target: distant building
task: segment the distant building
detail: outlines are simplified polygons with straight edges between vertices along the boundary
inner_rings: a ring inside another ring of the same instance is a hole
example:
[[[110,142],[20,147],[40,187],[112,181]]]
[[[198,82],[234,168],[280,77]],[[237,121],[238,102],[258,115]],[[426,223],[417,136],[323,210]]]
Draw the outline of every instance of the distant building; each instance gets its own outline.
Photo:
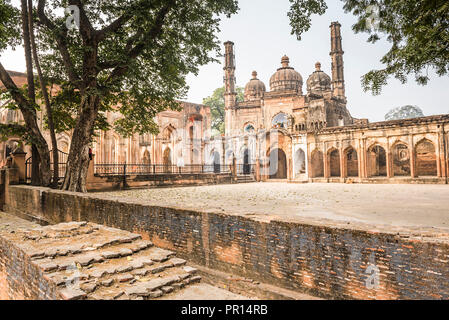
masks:
[[[323,71],[319,62],[315,66],[315,70],[306,81],[306,90],[303,91],[304,82],[301,74],[292,67],[290,59],[285,55],[281,60],[281,66],[270,78],[270,92],[264,82],[259,80],[255,71],[245,88],[245,100],[239,103],[236,101],[234,44],[229,41],[225,43],[224,81],[225,85],[225,115],[226,137],[223,141],[216,141],[209,145],[210,161],[218,159],[223,163],[228,164],[235,160],[239,164],[240,172],[250,165],[257,164],[263,180],[270,179],[287,179],[291,181],[361,181],[399,177],[405,182],[404,178],[431,177],[443,182],[448,175],[449,115],[368,124],[368,119],[356,119],[352,117],[347,107],[345,87],[341,25],[337,22],[333,22],[330,27],[331,33],[331,47],[330,54],[332,62],[331,77]]]
[[[155,135],[151,134],[139,135],[135,134],[131,137],[122,137],[113,130],[97,132],[98,136],[92,146],[96,163],[109,163],[164,164],[168,165],[187,164],[199,164],[203,163],[205,143],[205,137],[210,133],[211,119],[210,108],[201,104],[197,104],[186,102],[181,102],[181,111],[168,110],[157,114],[154,120],[159,125],[159,133]],[[23,123],[23,118],[20,111],[8,109],[4,107],[10,101],[2,101],[0,105],[0,123],[9,123],[14,122]],[[3,164],[6,159],[20,142],[17,137],[11,137],[6,141],[0,143],[0,160]],[[57,135],[58,149],[65,153],[69,152],[72,132],[65,132]],[[27,83],[26,73],[9,72],[16,84],[20,87]],[[38,111],[38,124],[51,149],[51,141],[48,131],[44,130],[43,111]],[[106,115],[108,122],[112,124],[123,115],[119,113],[108,111]],[[28,159],[31,155],[31,146],[23,146]]]

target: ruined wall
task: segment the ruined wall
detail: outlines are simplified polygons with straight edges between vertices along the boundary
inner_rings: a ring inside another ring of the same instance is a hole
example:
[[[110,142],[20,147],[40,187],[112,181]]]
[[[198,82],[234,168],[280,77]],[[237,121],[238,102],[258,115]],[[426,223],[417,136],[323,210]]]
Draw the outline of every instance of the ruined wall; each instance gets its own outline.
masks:
[[[157,175],[127,175],[126,180],[126,186],[132,188],[154,186],[177,186],[196,185],[219,184],[223,184],[232,183],[232,178],[231,174],[159,174]],[[89,179],[88,178],[87,187],[88,191],[102,191],[123,189],[124,181],[124,177],[119,175],[114,176],[95,176]]]
[[[186,257],[191,261],[208,267],[236,274],[290,289],[300,289],[311,293],[334,298],[379,299],[449,299],[449,269],[447,265],[449,258],[449,235],[443,230],[428,230],[396,229],[379,231],[363,225],[349,227],[344,224],[329,226],[318,224],[313,225],[275,220],[264,222],[242,216],[188,211],[180,209],[151,206],[130,200],[119,201],[109,199],[105,196],[95,198],[91,195],[62,192],[41,188],[18,186],[10,186],[5,207],[11,212],[25,212],[56,222],[77,220],[94,222],[135,232],[152,241],[155,245],[176,251],[179,256]],[[379,284],[373,288],[367,285],[371,273],[378,268],[379,272]]]
[[[59,295],[55,284],[45,277],[43,271],[36,265],[32,263],[31,258],[13,243],[7,240],[0,235],[0,300],[49,300],[59,299]]]

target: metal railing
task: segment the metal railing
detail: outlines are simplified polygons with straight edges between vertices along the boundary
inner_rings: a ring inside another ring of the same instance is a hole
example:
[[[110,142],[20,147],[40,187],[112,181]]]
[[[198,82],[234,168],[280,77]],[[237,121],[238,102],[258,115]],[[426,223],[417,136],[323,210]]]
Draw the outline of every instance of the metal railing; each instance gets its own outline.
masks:
[[[58,153],[58,175],[60,180],[64,179],[67,167],[68,153],[59,150]],[[26,168],[26,177],[27,181],[31,180],[32,172],[32,161],[33,161],[32,157],[30,157],[26,160],[25,164]],[[53,175],[54,162],[50,162],[50,169]],[[50,160],[52,161],[53,160],[52,151],[53,153],[52,149],[49,153],[50,153]]]
[[[187,165],[183,166],[160,164],[137,164],[120,163],[116,164],[95,164],[94,167],[95,168],[94,173],[99,176],[112,176],[135,175],[146,175],[169,174],[198,174],[213,173],[218,174],[231,172],[229,166],[224,166],[215,164],[207,165]]]

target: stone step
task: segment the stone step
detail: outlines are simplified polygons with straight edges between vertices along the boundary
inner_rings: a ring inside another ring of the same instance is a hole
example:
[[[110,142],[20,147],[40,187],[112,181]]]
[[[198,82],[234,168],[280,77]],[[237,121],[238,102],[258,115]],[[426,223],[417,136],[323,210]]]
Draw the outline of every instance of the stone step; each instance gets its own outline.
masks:
[[[196,275],[196,269],[186,266],[186,260],[177,258],[173,251],[155,247],[151,241],[143,240],[140,235],[91,223],[79,222],[73,222],[43,227],[38,226],[25,230],[21,230],[15,236],[25,240],[20,243],[20,248],[32,259],[32,263],[38,266],[46,279],[57,285],[61,298],[69,300],[84,299],[153,299],[170,294],[202,279]]]

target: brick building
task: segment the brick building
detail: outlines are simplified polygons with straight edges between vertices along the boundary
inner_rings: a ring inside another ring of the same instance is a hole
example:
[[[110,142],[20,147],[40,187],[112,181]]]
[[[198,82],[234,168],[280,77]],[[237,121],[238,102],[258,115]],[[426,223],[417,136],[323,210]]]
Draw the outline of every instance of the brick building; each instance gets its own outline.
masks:
[[[445,115],[387,122],[369,123],[367,119],[354,119],[347,108],[347,99],[345,95],[344,65],[341,26],[338,22],[333,22],[330,27],[331,31],[331,49],[330,54],[332,62],[331,77],[322,71],[320,62],[316,63],[316,71],[307,78],[305,92],[302,75],[291,66],[288,56],[282,57],[281,66],[270,79],[270,91],[266,90],[265,84],[257,78],[257,72],[253,71],[252,78],[245,87],[245,98],[243,102],[236,102],[234,43],[225,42],[225,64],[224,68],[226,123],[226,142],[211,144],[211,148],[226,150],[221,156],[223,163],[229,163],[234,158],[243,168],[247,165],[256,164],[262,180],[275,179],[285,179],[296,181],[329,181],[342,182],[347,180],[365,182],[376,180],[395,179],[401,182],[411,182],[419,178],[424,181],[446,183],[448,174],[449,124],[449,115]]]
[[[166,110],[157,114],[154,119],[159,128],[159,134],[146,134],[142,135],[136,134],[130,137],[122,137],[113,130],[97,132],[97,137],[92,146],[92,150],[96,154],[95,163],[107,163],[164,164],[168,165],[201,164],[204,154],[206,137],[209,133],[211,122],[210,108],[201,104],[197,104],[186,102],[181,102],[181,111]],[[20,111],[8,109],[6,105],[11,101],[0,101],[0,123],[23,123],[23,118]],[[0,143],[0,161],[3,165],[7,158],[20,142],[17,137],[10,137],[8,140]],[[72,132],[64,132],[57,134],[58,149],[64,153],[69,153]],[[37,112],[38,124],[50,148],[51,144],[49,132],[44,129],[44,114],[42,110]],[[10,74],[17,86],[21,87],[27,83],[26,74],[11,71]],[[119,112],[108,111],[105,115],[111,125],[122,116]],[[23,146],[28,159],[31,155],[31,146]]]

